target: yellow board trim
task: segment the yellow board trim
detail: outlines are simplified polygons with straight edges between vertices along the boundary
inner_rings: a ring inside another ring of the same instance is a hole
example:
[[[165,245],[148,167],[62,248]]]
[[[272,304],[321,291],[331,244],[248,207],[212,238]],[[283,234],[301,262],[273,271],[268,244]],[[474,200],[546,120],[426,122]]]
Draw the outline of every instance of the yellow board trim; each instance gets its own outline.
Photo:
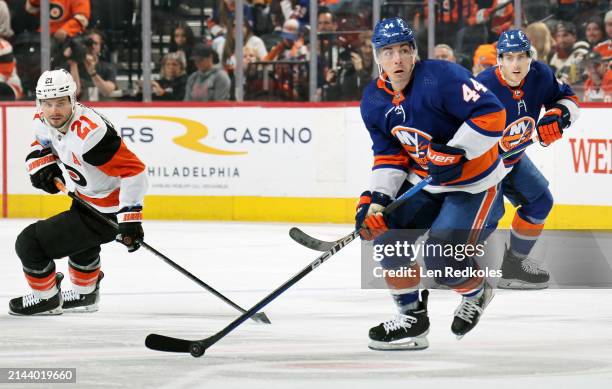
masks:
[[[353,223],[357,199],[347,198],[302,198],[246,196],[224,197],[200,196],[152,196],[145,197],[145,219],[186,220],[258,221],[269,222],[334,223]],[[546,229],[612,229],[612,206],[568,205],[555,205],[546,222]],[[8,195],[8,218],[47,218],[69,208],[71,200],[65,196],[59,195]],[[507,211],[500,223],[500,227],[508,228],[514,215],[511,206],[507,204]]]

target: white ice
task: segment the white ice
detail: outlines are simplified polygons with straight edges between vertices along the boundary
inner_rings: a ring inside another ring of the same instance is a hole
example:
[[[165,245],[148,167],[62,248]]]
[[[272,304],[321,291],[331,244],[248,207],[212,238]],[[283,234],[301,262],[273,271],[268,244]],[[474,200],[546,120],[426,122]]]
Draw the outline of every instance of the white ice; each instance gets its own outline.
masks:
[[[268,326],[247,322],[209,349],[202,358],[152,351],[143,346],[149,332],[197,340],[211,335],[233,320],[238,313],[144,249],[129,255],[121,245],[112,243],[103,247],[102,258],[106,278],[102,281],[100,312],[89,314],[66,314],[54,317],[18,317],[7,315],[9,299],[29,292],[14,247],[15,237],[31,220],[1,220],[0,233],[0,367],[76,367],[78,384],[42,386],[76,388],[317,388],[507,388],[610,388],[612,383],[612,290],[587,290],[499,291],[476,329],[458,342],[450,331],[450,322],[459,298],[451,292],[435,290],[430,295],[429,313],[432,324],[429,336],[430,349],[414,352],[378,352],[367,349],[367,329],[391,317],[395,310],[387,291],[360,290],[359,243],[352,243],[264,309],[274,324]],[[287,235],[289,225],[279,224],[148,221],[145,225],[147,242],[244,307],[250,307],[319,255],[292,242]],[[307,225],[304,230],[330,240],[347,234],[351,225]],[[66,260],[59,260],[58,270],[67,273]],[[25,388],[37,387],[26,383]]]

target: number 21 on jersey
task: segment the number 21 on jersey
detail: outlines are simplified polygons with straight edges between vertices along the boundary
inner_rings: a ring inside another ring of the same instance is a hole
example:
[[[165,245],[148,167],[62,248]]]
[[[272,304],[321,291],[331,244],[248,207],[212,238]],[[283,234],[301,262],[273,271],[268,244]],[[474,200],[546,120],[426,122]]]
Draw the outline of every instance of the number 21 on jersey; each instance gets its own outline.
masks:
[[[93,122],[85,116],[80,116],[79,119],[73,122],[70,128],[71,131],[76,131],[77,135],[80,139],[84,140],[90,131],[95,129],[99,126]],[[82,122],[86,122],[84,127]]]

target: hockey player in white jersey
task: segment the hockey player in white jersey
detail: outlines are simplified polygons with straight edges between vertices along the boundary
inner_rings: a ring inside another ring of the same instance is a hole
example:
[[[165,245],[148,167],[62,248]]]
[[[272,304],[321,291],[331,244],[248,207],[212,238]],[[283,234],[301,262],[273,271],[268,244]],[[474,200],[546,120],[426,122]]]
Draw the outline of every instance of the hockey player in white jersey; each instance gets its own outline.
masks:
[[[64,167],[75,188],[75,193],[108,217],[118,221],[118,231],[99,220],[75,200],[70,209],[52,217],[29,225],[18,235],[15,247],[32,294],[12,299],[9,303],[9,313],[17,315],[61,314],[65,310],[96,311],[99,298],[99,285],[103,275],[100,269],[100,245],[117,239],[127,246],[129,252],[137,251],[144,236],[141,224],[143,200],[148,185],[145,166],[136,155],[127,148],[109,121],[92,109],[76,102],[76,85],[70,74],[64,70],[45,71],[39,79],[36,88],[37,112],[33,121],[35,139],[26,158],[26,166],[33,186],[51,194],[59,192],[54,181],[56,177],[66,182],[60,166]],[[67,257],[72,289],[64,291],[59,288],[64,275],[56,272],[54,260]]]

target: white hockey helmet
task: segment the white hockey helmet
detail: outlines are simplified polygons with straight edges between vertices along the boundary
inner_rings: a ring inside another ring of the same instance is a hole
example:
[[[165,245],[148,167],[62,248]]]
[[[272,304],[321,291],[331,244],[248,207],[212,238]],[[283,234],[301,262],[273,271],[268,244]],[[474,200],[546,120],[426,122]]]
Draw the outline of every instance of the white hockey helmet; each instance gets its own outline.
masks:
[[[76,103],[76,91],[77,87],[75,82],[70,73],[63,69],[58,70],[50,70],[43,72],[38,81],[36,87],[36,96],[37,106],[40,107],[40,101],[42,100],[67,96],[70,98],[73,110]]]

